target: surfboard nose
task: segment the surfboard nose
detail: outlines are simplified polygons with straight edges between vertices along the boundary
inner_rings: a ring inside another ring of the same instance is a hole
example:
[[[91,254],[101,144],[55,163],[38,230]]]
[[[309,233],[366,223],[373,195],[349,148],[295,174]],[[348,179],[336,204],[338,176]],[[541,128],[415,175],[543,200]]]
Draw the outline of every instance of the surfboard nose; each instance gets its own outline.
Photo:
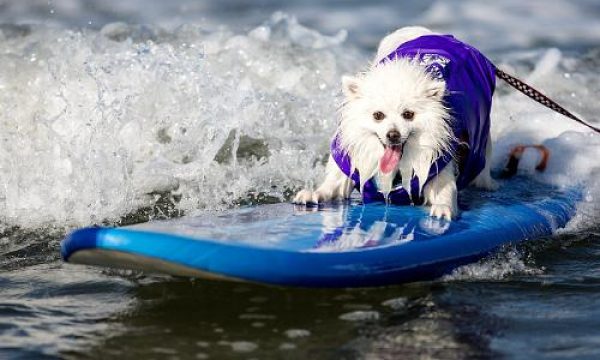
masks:
[[[72,231],[61,243],[61,256],[64,261],[68,262],[69,257],[77,250],[95,248],[97,243],[98,235],[103,229],[99,227],[89,227]]]

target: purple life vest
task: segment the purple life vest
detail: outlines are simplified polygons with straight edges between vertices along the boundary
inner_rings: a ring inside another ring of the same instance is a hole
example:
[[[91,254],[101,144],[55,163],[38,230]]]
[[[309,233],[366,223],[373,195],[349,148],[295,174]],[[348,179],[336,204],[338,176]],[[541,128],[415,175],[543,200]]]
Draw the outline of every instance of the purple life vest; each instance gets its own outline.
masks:
[[[456,141],[451,144],[451,149],[458,161],[457,186],[459,190],[467,186],[485,167],[485,155],[490,125],[490,116],[492,97],[495,87],[495,66],[476,49],[456,39],[450,35],[426,35],[404,43],[383,59],[380,63],[406,57],[416,59],[433,77],[444,81],[446,85],[445,103],[450,109],[450,114],[453,118],[451,126]],[[394,186],[389,195],[389,202],[400,205],[421,204],[423,200],[419,190],[419,181],[424,181],[423,186],[440,172],[452,160],[451,153],[445,153],[433,162],[427,179],[419,179],[415,175],[411,180],[410,194],[401,185],[401,178],[394,182]],[[338,133],[331,143],[331,155],[341,170],[353,180],[356,189],[360,190],[360,175],[356,169],[352,174],[351,158],[341,146]],[[378,190],[374,179],[369,179],[364,185],[362,197],[365,202],[384,201],[384,196]]]

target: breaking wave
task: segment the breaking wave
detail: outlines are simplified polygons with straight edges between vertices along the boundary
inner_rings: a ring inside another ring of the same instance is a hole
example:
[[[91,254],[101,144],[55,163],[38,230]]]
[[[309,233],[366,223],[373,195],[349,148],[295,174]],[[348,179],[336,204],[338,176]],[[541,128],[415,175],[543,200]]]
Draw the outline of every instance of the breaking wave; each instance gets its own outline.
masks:
[[[317,181],[323,172],[330,138],[336,125],[341,74],[360,71],[369,58],[365,50],[345,42],[346,32],[327,37],[298,23],[295,18],[277,12],[266,23],[244,33],[225,29],[207,30],[198,25],[183,25],[169,31],[156,26],[109,23],[99,30],[87,29],[74,30],[44,25],[2,25],[0,61],[0,135],[0,222],[32,229],[47,226],[70,227],[104,222],[141,221],[152,217],[221,209],[244,203],[285,201],[294,190]],[[588,193],[575,220],[585,224],[597,221],[600,138],[579,125],[500,85],[494,100],[492,133],[495,145],[494,168],[501,168],[511,147],[519,143],[543,143],[553,152],[546,174],[533,174],[537,153],[525,154],[523,171],[555,185],[585,184]],[[600,109],[594,97],[600,90],[597,49],[577,58],[553,48],[489,54],[497,65],[516,74],[590,120]]]

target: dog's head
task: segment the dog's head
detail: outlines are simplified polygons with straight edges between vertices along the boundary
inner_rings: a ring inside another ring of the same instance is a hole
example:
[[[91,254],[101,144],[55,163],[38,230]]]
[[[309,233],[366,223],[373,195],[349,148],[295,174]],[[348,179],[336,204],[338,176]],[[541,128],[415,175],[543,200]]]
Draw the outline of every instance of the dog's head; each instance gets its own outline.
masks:
[[[355,77],[343,76],[342,83],[345,100],[341,109],[342,117],[339,129],[341,144],[350,155],[353,167],[359,170],[363,182],[377,174],[381,175],[394,174],[400,169],[403,178],[410,179],[413,174],[419,176],[428,171],[431,164],[443,151],[448,150],[452,134],[449,124],[448,110],[444,105],[445,83],[430,76],[422,66],[409,59],[402,58],[380,64]]]

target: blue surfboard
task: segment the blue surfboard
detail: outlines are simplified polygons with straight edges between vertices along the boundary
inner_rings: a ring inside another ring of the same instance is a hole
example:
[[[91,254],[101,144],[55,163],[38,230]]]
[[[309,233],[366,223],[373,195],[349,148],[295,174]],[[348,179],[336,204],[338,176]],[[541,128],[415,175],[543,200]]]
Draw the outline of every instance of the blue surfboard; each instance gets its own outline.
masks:
[[[287,204],[261,205],[194,217],[186,217],[117,228],[86,228],[74,231],[61,244],[62,257],[67,262],[202,278],[223,279],[302,287],[359,287],[378,286],[433,279],[445,274],[462,265],[479,260],[506,245],[550,235],[564,226],[575,213],[575,206],[582,196],[578,188],[561,189],[522,178],[504,182],[500,191],[488,192],[468,189],[460,193],[461,217],[453,222],[428,217],[427,208],[407,206],[387,206],[383,204],[361,204],[358,200],[309,208]]]

